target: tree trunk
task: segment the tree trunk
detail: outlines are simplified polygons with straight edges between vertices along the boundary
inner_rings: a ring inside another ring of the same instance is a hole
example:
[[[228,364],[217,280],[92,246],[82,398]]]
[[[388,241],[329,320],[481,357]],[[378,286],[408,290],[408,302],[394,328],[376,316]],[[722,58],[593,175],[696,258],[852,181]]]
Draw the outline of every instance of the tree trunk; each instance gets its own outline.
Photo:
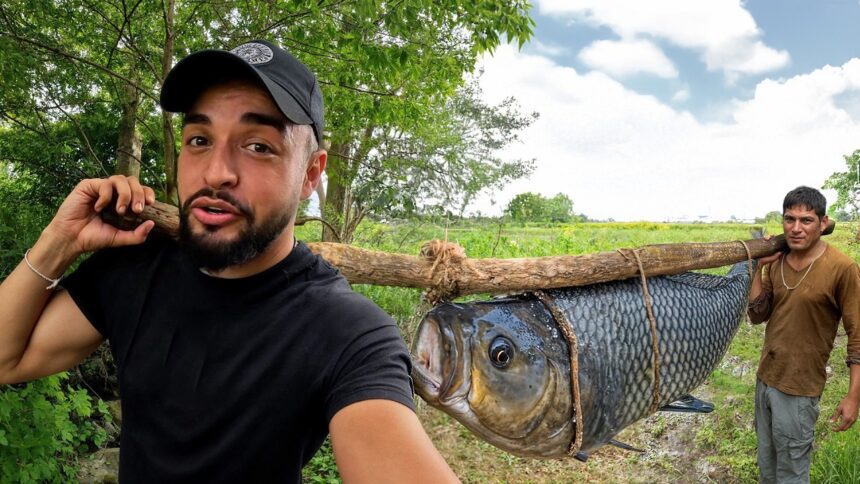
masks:
[[[119,131],[116,168],[115,173],[139,178],[140,174],[141,144],[140,136],[136,126],[136,120],[139,104],[139,92],[136,87],[126,84],[122,84],[121,101],[122,112],[119,124]]]
[[[674,274],[696,269],[719,267],[746,260],[750,257],[756,259],[787,248],[783,234],[767,240],[755,239],[743,242],[687,243],[665,244],[576,256],[556,256],[510,259],[468,259],[460,246],[437,241],[426,244],[421,257],[380,252],[334,243],[309,243],[310,248],[340,270],[350,283],[422,288],[430,288],[433,299],[445,299],[463,295],[481,293],[503,293],[586,285],[636,277],[642,271],[648,276]],[[178,230],[178,208],[158,202],[145,208],[141,218],[155,221],[157,230],[176,237]],[[135,226],[141,220],[132,218],[117,220],[106,217],[110,222],[127,228]],[[832,220],[823,235],[831,234],[836,224]]]
[[[164,159],[164,169],[166,177],[166,199],[178,205],[178,195],[176,177],[176,153],[174,132],[171,114],[166,112],[162,112],[162,125],[164,141],[163,145]],[[174,17],[175,13],[175,0],[168,0],[164,3],[165,41],[162,59],[162,84],[172,66],[173,54],[175,45]]]
[[[328,225],[323,227],[322,240],[328,242],[336,240],[341,240],[342,230],[345,222],[344,217],[348,185],[342,181],[346,171],[348,162],[342,155],[348,151],[348,146],[340,144],[334,144],[329,152],[329,167],[328,172],[325,204],[321,203],[321,211],[323,218],[329,222],[337,231],[336,235]]]

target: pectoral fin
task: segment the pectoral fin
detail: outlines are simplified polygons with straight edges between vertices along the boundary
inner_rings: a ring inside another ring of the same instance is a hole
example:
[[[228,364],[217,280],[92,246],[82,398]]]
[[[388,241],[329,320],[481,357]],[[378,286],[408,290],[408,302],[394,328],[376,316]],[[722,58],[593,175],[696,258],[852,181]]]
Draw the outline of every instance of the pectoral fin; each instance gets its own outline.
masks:
[[[659,411],[679,412],[702,413],[709,413],[714,410],[714,406],[712,403],[703,401],[696,398],[691,395],[686,395],[677,400],[660,408]]]
[[[613,439],[608,442],[609,444],[625,450],[642,453],[646,452],[644,450],[633,447],[630,445]]]

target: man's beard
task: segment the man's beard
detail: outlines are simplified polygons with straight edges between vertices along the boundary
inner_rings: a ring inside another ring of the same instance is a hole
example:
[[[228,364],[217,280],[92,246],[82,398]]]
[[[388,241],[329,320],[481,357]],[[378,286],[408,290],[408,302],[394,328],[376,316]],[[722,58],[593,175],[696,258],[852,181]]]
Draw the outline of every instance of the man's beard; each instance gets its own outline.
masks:
[[[183,205],[180,216],[180,240],[185,251],[196,266],[211,272],[217,272],[232,266],[240,265],[249,262],[265,250],[283,231],[292,219],[292,211],[290,207],[258,225],[253,210],[237,200],[228,193],[205,188],[199,191],[187,199]],[[235,207],[245,219],[246,226],[233,241],[216,240],[216,235],[220,227],[212,227],[204,226],[206,232],[202,234],[193,234],[189,224],[191,202],[202,196],[223,200]]]

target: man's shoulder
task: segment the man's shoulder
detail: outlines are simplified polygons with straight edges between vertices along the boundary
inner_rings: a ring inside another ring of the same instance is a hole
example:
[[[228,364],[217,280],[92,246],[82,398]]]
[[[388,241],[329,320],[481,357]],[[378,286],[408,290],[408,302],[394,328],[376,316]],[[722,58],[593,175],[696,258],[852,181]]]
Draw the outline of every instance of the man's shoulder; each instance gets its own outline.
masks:
[[[351,288],[342,276],[338,276],[336,279],[332,279],[321,285],[312,285],[308,290],[309,302],[317,307],[321,313],[338,319],[345,318],[352,320],[382,321],[387,322],[391,320],[390,316],[375,303],[367,297]]]
[[[830,263],[837,267],[857,267],[857,262],[848,255],[832,245],[829,245],[827,251],[827,258]]]

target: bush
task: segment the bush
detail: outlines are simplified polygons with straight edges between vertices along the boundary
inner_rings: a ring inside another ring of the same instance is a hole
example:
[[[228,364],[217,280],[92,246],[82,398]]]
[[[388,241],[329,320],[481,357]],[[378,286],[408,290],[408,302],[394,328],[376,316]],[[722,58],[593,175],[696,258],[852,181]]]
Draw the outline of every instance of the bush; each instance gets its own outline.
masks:
[[[23,385],[10,385],[0,388],[0,474],[5,482],[67,482],[75,478],[77,471],[77,456],[101,446],[107,438],[106,432],[97,423],[111,418],[104,403],[100,400],[94,402],[84,390],[72,388],[67,382],[68,374],[62,373]]]
[[[302,478],[303,482],[319,484],[332,484],[342,482],[338,471],[330,443],[330,439],[326,439],[323,445],[317,453],[312,459],[304,468],[302,472]]]

